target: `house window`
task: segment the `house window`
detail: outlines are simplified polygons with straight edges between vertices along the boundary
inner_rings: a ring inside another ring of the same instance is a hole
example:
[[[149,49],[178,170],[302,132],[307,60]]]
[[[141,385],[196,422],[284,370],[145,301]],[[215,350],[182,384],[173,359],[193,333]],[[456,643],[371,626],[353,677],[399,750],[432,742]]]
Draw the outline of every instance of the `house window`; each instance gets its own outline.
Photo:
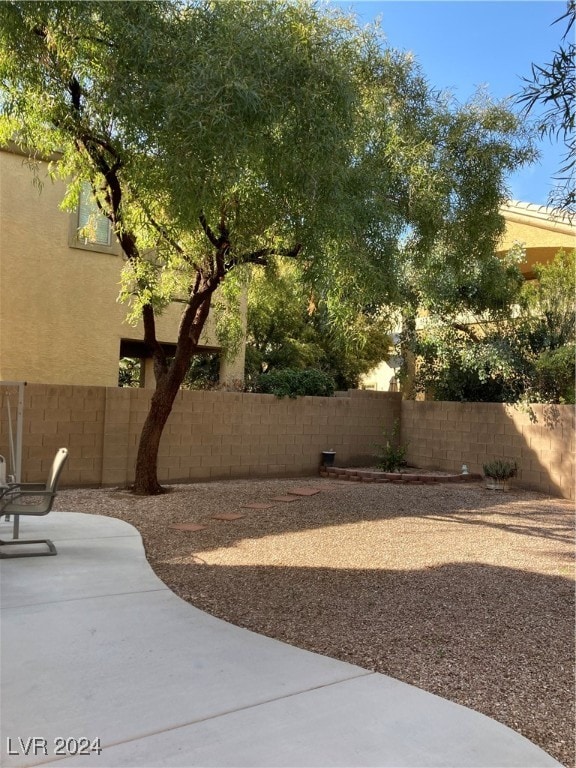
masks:
[[[109,220],[101,213],[94,198],[91,186],[88,182],[83,182],[80,194],[78,210],[78,239],[86,245],[100,245],[108,247],[111,245],[111,229]]]

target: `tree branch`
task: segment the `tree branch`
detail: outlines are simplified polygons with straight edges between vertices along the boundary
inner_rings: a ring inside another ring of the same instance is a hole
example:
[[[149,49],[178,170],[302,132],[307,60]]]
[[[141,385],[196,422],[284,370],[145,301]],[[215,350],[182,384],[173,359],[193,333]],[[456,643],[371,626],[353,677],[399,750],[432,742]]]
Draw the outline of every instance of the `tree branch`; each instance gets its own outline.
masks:
[[[238,264],[243,264],[248,263],[263,266],[268,266],[270,256],[279,256],[287,258],[296,258],[302,249],[302,244],[296,244],[292,249],[284,248],[280,249],[268,248],[263,248],[234,258],[226,264],[227,272]]]
[[[166,241],[172,247],[180,254],[185,261],[197,271],[199,271],[199,267],[189,256],[178,242],[172,237],[164,226],[157,221],[151,213],[147,205],[140,200],[140,204],[151,224]]]
[[[72,107],[75,112],[79,115],[81,111],[81,97],[82,93],[80,84],[76,77],[73,75],[70,79],[68,86],[72,101]]]
[[[212,293],[216,290],[219,281],[214,278],[201,280],[199,273],[195,282],[194,289],[187,306],[182,315],[177,337],[176,353],[171,368],[171,373],[177,377],[185,375],[193,350],[197,345],[202,331],[209,313]]]
[[[217,284],[221,281],[229,268],[228,266],[227,258],[230,251],[230,243],[226,241],[221,242],[216,251],[215,268],[213,271],[213,277],[217,280]]]
[[[203,212],[199,216],[200,223],[206,235],[214,247],[218,248],[220,244],[219,242],[219,238],[217,238],[213,231],[210,227]]]
[[[457,330],[458,330],[467,335],[470,339],[476,343],[478,343],[481,341],[481,337],[472,330],[471,326],[461,323],[447,319],[445,316],[439,316],[443,322]]]
[[[155,314],[152,305],[147,304],[142,307],[142,313],[144,328],[144,342],[152,355],[154,363],[154,374],[157,381],[167,372],[168,368],[166,355],[162,346],[158,341],[156,335]]]

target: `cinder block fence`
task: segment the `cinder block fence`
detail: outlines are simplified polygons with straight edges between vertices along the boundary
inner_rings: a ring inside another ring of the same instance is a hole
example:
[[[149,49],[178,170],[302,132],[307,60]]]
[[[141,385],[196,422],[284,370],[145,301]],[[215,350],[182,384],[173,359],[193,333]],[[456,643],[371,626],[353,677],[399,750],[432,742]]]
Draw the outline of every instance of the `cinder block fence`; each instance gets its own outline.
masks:
[[[496,458],[504,458],[518,462],[519,472],[516,484],[521,487],[537,490],[556,496],[575,499],[575,479],[574,467],[575,443],[575,414],[573,406],[532,405],[531,411],[497,403],[475,403],[402,401],[401,408],[402,440],[408,443],[408,459],[414,466],[458,471],[464,463],[471,472],[482,472],[484,463]]]
[[[304,397],[295,399],[245,393],[180,390],[164,432],[159,453],[159,478],[163,483],[237,477],[310,474],[318,470],[321,451],[335,449],[339,461],[354,464],[370,461],[384,429],[392,430],[395,421],[400,419],[401,395],[353,391],[331,398]],[[30,384],[25,387],[23,441],[23,479],[34,482],[45,480],[56,448],[66,445],[71,453],[62,479],[64,485],[123,485],[132,483],[139,435],[149,406],[150,390],[143,389],[64,386]],[[8,456],[6,412],[0,414],[0,454]]]
[[[459,471],[464,462],[471,472],[482,472],[482,463],[498,456],[516,460],[520,466],[519,485],[574,499],[574,409],[570,406],[535,406],[536,423],[525,412],[499,404],[473,404],[401,401],[401,394],[353,390],[332,398],[279,399],[271,395],[181,390],[163,435],[159,456],[159,477],[162,482],[200,481],[213,479],[314,474],[318,469],[321,451],[334,448],[340,465],[359,466],[371,463],[384,430],[390,432],[397,420],[401,425],[401,440],[408,445],[408,460],[416,467]],[[124,485],[132,482],[139,434],[148,408],[151,391],[142,389],[66,386],[30,384],[25,387],[22,464],[24,481],[45,481],[56,448],[67,445],[71,453],[63,477],[63,486]],[[9,456],[7,411],[3,408],[0,414],[0,455]]]

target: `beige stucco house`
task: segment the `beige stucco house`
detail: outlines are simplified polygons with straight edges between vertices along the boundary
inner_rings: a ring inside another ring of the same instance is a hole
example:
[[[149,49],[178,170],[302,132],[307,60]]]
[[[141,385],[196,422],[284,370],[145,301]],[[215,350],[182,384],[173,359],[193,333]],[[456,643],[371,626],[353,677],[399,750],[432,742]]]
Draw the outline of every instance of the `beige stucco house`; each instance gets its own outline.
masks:
[[[77,212],[69,213],[59,209],[65,190],[64,182],[51,180],[47,172],[47,164],[40,162],[37,172],[37,184],[26,157],[12,148],[0,150],[0,381],[23,381],[39,383],[114,386],[118,384],[119,359],[124,356],[146,358],[142,325],[134,327],[126,323],[127,305],[118,302],[123,255],[105,219],[92,216],[90,196],[82,196]],[[158,339],[169,348],[175,342],[180,313],[178,305],[172,305],[158,320]],[[201,339],[202,351],[211,351],[219,349],[210,323]],[[224,375],[239,379],[243,374],[243,354],[236,362],[228,365]],[[143,376],[146,387],[153,385],[152,376]],[[150,363],[144,365],[145,372],[150,373]]]
[[[502,207],[501,211],[506,223],[506,228],[496,253],[503,255],[508,253],[515,244],[519,243],[524,247],[525,258],[520,267],[526,279],[534,279],[533,267],[535,263],[546,263],[552,260],[560,249],[569,250],[576,248],[576,224],[564,216],[560,216],[547,207],[523,202],[512,201]],[[400,358],[391,358],[388,363],[384,362],[364,377],[363,388],[383,391],[388,391],[397,387],[395,374],[401,363]]]
[[[513,201],[501,208],[501,212],[506,222],[506,229],[498,250],[498,254],[505,254],[511,249],[515,242],[521,243],[525,250],[525,260],[520,266],[524,276],[528,279],[534,279],[533,267],[534,263],[546,263],[553,260],[560,249],[569,250],[576,248],[576,224],[566,216],[560,216],[548,208],[524,202]]]

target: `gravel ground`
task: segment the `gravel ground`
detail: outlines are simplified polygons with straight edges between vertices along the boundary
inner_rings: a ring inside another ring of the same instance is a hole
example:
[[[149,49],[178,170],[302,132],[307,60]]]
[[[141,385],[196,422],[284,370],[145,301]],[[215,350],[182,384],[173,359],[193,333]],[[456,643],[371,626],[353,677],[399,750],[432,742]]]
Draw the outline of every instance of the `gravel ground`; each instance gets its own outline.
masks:
[[[141,532],[149,562],[159,577],[179,596],[218,617],[294,645],[381,672],[484,713],[522,733],[569,768],[574,768],[574,504],[535,493],[516,491],[505,494],[486,490],[479,482],[465,485],[405,485],[356,483],[315,477],[302,479],[244,480],[171,486],[164,496],[140,499],[121,489],[62,490],[57,500],[57,509],[108,515],[126,520]],[[321,493],[287,502],[270,500],[301,487],[320,489]],[[198,523],[207,527],[195,532],[170,529],[171,524]],[[231,522],[212,519],[215,513],[238,513],[246,516]],[[254,502],[270,508],[248,509],[242,506]]]

